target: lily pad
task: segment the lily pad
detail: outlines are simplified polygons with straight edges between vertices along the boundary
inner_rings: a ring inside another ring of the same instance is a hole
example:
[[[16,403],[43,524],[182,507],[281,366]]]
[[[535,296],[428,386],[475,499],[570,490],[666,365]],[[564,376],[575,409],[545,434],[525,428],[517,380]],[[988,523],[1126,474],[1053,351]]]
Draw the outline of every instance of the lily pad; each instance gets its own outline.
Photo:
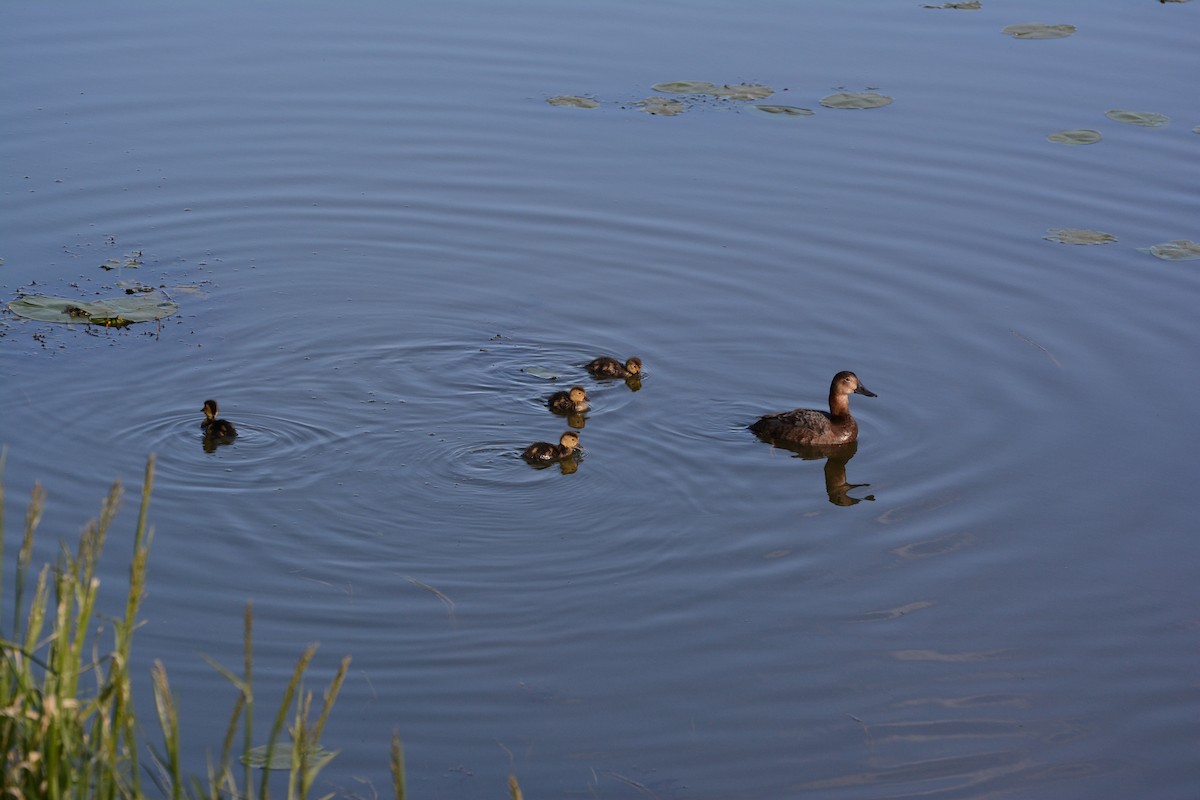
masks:
[[[1174,261],[1196,260],[1200,258],[1200,243],[1187,240],[1176,240],[1156,245],[1149,248],[1150,253],[1160,259]]]
[[[872,92],[843,92],[827,96],[820,101],[822,106],[839,109],[868,109],[881,107],[893,103],[893,98]]]
[[[1106,232],[1082,229],[1049,229],[1044,239],[1065,244],[1082,245],[1094,245],[1111,243],[1117,241],[1117,237]]]
[[[1085,145],[1094,143],[1099,141],[1103,138],[1100,133],[1096,131],[1088,129],[1076,129],[1059,131],[1048,135],[1048,141],[1070,145]]]
[[[753,107],[762,112],[773,115],[786,116],[811,116],[816,113],[809,109],[791,106],[781,105],[768,105],[758,104]]]
[[[717,89],[716,85],[710,82],[702,81],[676,81],[672,82],[660,83],[652,87],[654,91],[672,94],[711,94]]]
[[[654,96],[638,102],[635,105],[639,106],[643,112],[653,115],[673,116],[684,112],[686,108],[684,104],[677,100]]]
[[[1028,23],[1007,26],[1001,32],[1018,39],[1051,39],[1064,38],[1073,34],[1076,30],[1075,26],[1067,24],[1051,25],[1036,23]]]
[[[554,106],[590,109],[599,108],[599,103],[594,99],[578,96],[556,96],[547,99],[547,103]]]
[[[62,323],[82,323],[121,327],[134,323],[162,319],[177,312],[179,307],[162,292],[155,291],[92,301],[83,301],[67,298],[30,295],[11,302],[8,307],[15,314],[27,318],[45,322]]]
[[[716,88],[711,94],[721,98],[736,100],[759,100],[770,96],[775,92],[771,87],[753,84],[737,84],[731,85],[727,84]]]
[[[1169,118],[1160,114],[1149,112],[1137,112],[1113,109],[1106,112],[1106,116],[1112,120],[1128,124],[1150,127],[1157,127],[1169,123]]]
[[[677,81],[657,84],[652,87],[655,91],[671,94],[705,94],[720,98],[736,100],[754,100],[763,99],[773,94],[774,90],[770,87],[754,84],[729,84],[719,85],[703,81]]]

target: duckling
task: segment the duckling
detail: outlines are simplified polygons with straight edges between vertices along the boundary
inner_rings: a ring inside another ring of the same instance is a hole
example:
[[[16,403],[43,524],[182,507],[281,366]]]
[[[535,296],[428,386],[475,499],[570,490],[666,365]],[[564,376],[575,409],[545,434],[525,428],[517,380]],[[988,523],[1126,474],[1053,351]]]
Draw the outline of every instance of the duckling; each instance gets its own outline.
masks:
[[[573,431],[568,431],[563,433],[557,445],[545,442],[537,442],[527,447],[522,453],[522,457],[528,461],[541,462],[559,461],[572,457],[579,445],[579,434]]]
[[[623,364],[615,358],[608,356],[601,356],[588,363],[585,368],[594,376],[601,378],[621,378],[625,379],[632,378],[640,374],[642,366],[641,358],[631,357]]]
[[[831,383],[829,395],[829,412],[809,409],[798,409],[763,416],[748,427],[762,438],[795,444],[816,445],[834,445],[856,442],[858,427],[850,412],[849,395],[855,393],[873,397],[877,396],[863,385],[853,372],[843,371],[835,375]]]
[[[547,401],[548,408],[552,411],[558,413],[582,413],[589,409],[587,393],[582,386],[572,386],[569,390],[556,392],[549,397]]]
[[[200,425],[206,436],[225,437],[233,437],[237,435],[235,427],[228,420],[216,418],[220,408],[215,400],[210,399],[203,402],[203,412],[206,418]]]

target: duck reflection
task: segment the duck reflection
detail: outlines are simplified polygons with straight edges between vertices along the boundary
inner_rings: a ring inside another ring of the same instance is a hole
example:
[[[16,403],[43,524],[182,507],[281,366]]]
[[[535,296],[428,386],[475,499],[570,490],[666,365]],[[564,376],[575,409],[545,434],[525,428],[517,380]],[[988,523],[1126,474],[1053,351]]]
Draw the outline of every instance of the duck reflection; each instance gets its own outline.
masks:
[[[854,489],[869,486],[870,484],[852,484],[847,481],[846,465],[856,454],[858,446],[857,442],[838,445],[822,445],[800,444],[776,440],[760,435],[760,439],[778,448],[789,450],[798,458],[805,460],[814,460],[825,459],[824,471],[825,489],[830,502],[839,506],[850,506],[866,500],[875,501],[874,494],[859,498],[850,496],[849,492]]]
[[[202,446],[205,453],[213,453],[220,447],[232,444],[235,440],[237,434],[225,434],[209,429],[203,434],[202,441]]]

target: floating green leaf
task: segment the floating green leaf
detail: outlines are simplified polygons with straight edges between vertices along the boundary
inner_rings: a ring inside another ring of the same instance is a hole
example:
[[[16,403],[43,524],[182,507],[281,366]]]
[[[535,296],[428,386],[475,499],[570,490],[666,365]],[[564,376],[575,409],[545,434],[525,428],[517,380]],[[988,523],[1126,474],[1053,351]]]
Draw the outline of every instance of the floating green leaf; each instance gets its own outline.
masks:
[[[654,96],[635,103],[638,106],[646,113],[653,115],[673,116],[684,112],[686,108],[683,103],[677,100]]]
[[[1169,122],[1169,118],[1160,114],[1149,112],[1136,112],[1114,109],[1106,112],[1106,116],[1112,120],[1128,124],[1150,127],[1156,127],[1164,125]]]
[[[547,99],[547,103],[555,106],[591,109],[599,107],[599,103],[595,100],[589,98],[578,96],[556,96]]]
[[[811,116],[816,113],[809,109],[791,106],[781,105],[764,105],[761,104],[753,106],[758,110],[771,115],[790,116]]]
[[[655,91],[671,94],[705,94],[725,99],[742,100],[752,100],[763,99],[773,94],[774,90],[769,87],[755,84],[729,84],[719,85],[704,81],[677,81],[657,84],[652,87]]]
[[[711,94],[717,89],[716,85],[710,82],[700,81],[675,81],[657,84],[652,87],[654,91],[672,94]]]
[[[1075,26],[1067,24],[1051,25],[1036,23],[1009,25],[1001,32],[1019,39],[1051,39],[1064,38],[1073,34],[1076,30]]]
[[[893,98],[872,92],[842,92],[825,97],[820,101],[821,105],[831,108],[842,109],[868,109],[881,107],[893,103]]]
[[[1051,134],[1047,137],[1049,141],[1071,145],[1085,145],[1094,143],[1100,141],[1102,137],[1100,133],[1096,131],[1087,129],[1076,129],[1060,131]]]
[[[1160,259],[1174,261],[1195,260],[1200,259],[1200,243],[1184,240],[1176,240],[1156,245],[1149,248],[1149,252]]]
[[[1118,238],[1113,235],[1105,232],[1082,229],[1049,229],[1044,239],[1065,244],[1082,245],[1095,245],[1116,242]]]
[[[48,296],[27,296],[11,302],[8,307],[14,313],[20,316],[45,322],[64,323],[83,323],[103,325],[111,327],[123,327],[132,323],[158,320],[176,313],[179,307],[162,292],[156,291],[92,301],[84,301]]]
[[[753,84],[737,84],[731,85],[727,84],[716,88],[711,94],[721,98],[736,100],[758,100],[771,96],[775,91],[769,87]]]

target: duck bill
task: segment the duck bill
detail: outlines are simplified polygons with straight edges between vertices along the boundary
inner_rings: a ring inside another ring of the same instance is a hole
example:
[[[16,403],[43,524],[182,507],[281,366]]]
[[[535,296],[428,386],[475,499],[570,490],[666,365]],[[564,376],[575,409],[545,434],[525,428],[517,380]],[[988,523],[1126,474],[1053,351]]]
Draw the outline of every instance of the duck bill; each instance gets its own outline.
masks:
[[[864,386],[860,383],[854,393],[862,394],[869,397],[877,397],[877,395],[869,390]]]

